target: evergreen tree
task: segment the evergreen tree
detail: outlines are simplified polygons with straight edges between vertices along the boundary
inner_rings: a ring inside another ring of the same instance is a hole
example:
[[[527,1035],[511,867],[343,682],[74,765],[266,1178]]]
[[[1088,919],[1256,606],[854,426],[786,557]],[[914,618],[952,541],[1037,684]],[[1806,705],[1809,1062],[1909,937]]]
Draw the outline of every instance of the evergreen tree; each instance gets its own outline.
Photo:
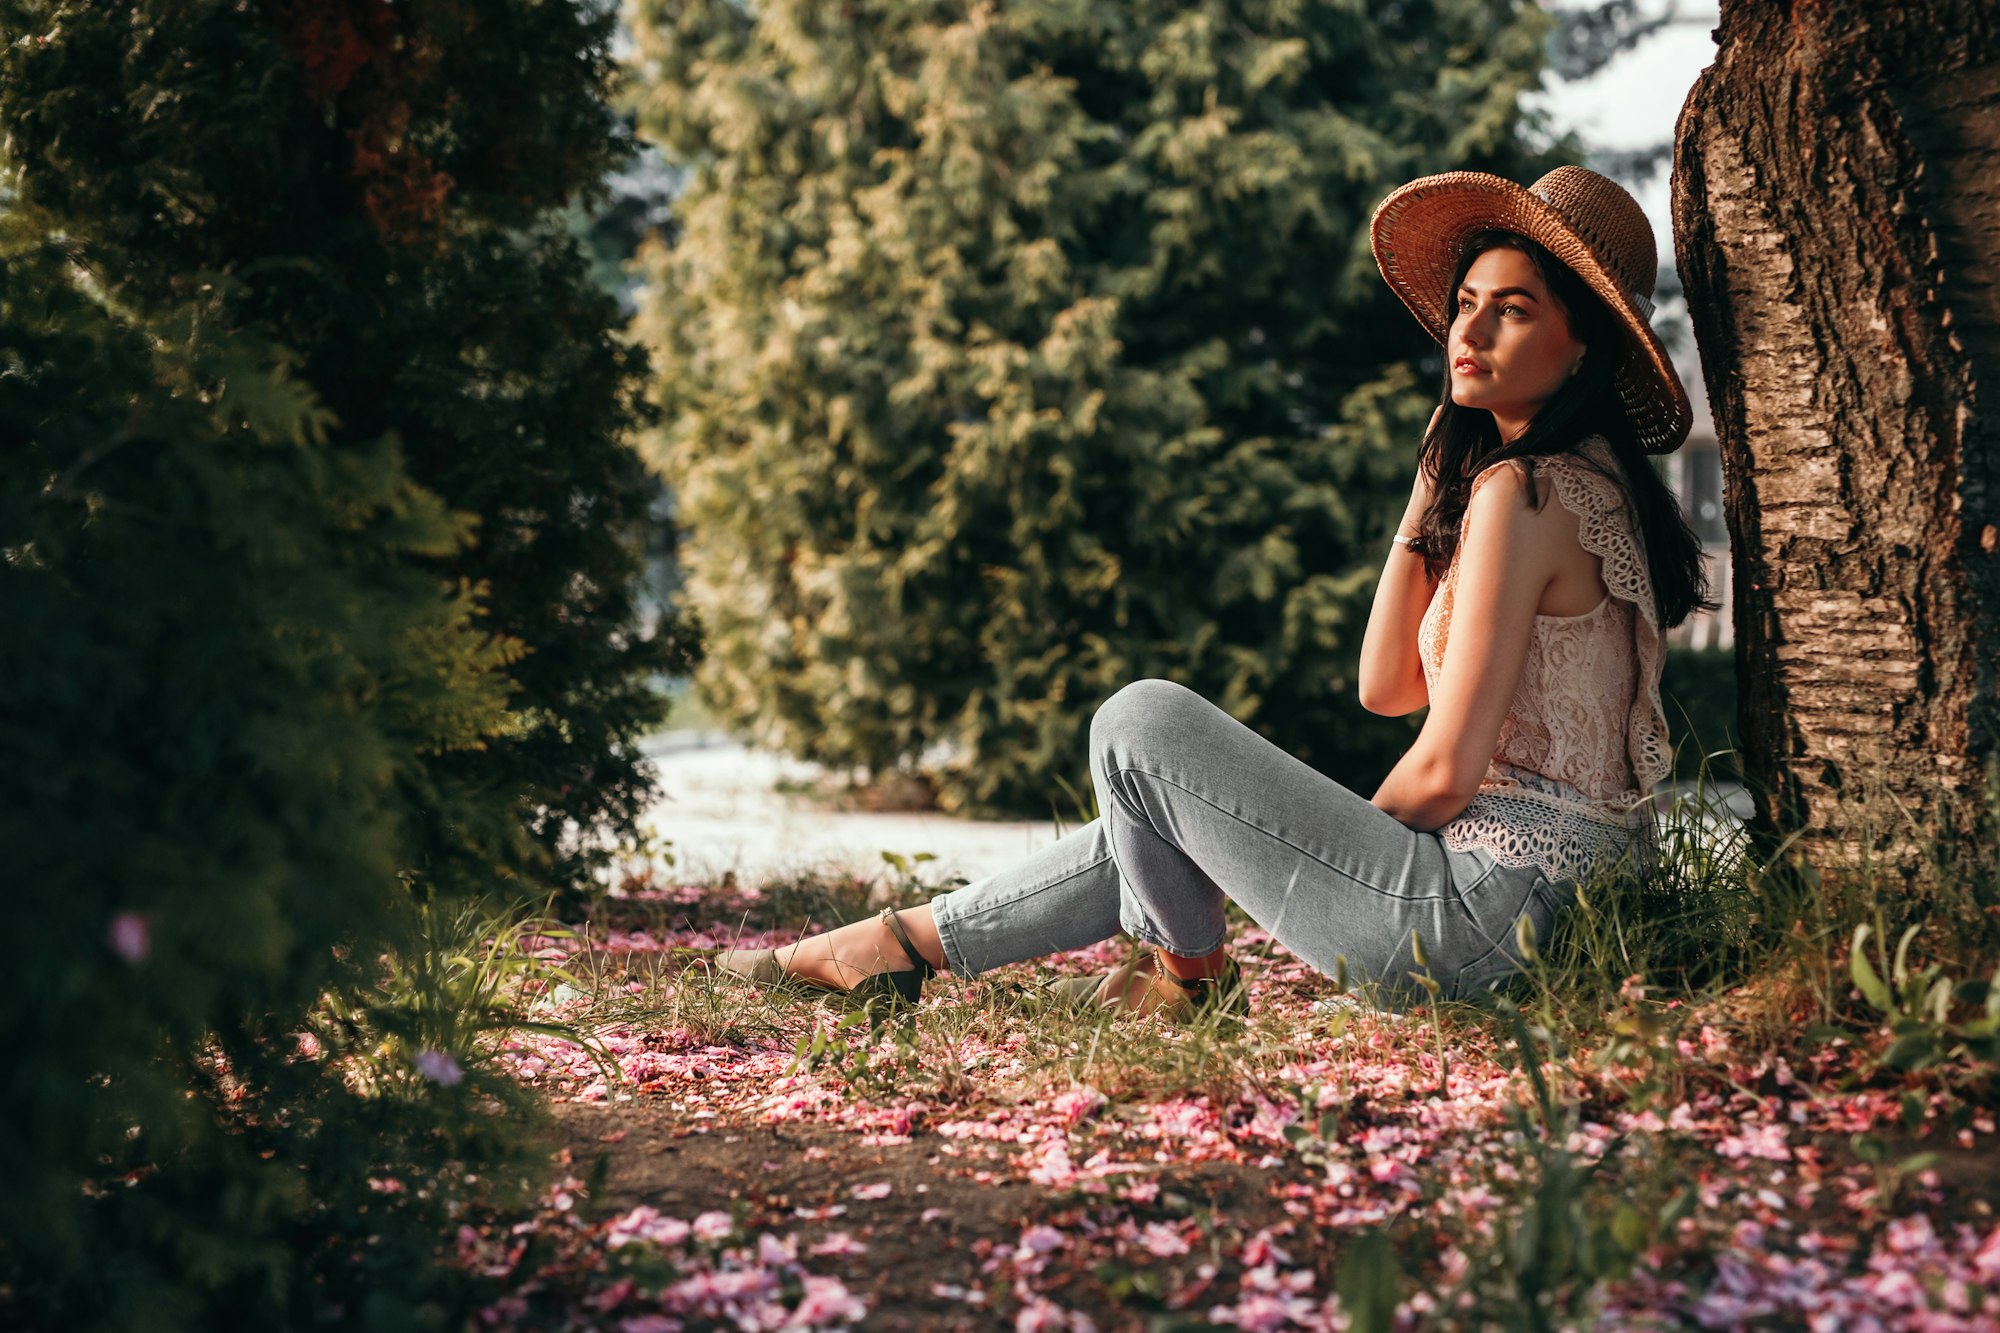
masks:
[[[1133,1],[1005,6],[892,0],[835,8],[798,1],[640,0],[640,125],[689,176],[669,242],[653,245],[639,328],[655,354],[663,418],[650,446],[682,503],[691,596],[710,636],[701,683],[709,703],[771,744],[820,760],[875,769],[933,760],[947,806],[1046,806],[1059,781],[1080,778],[1085,725],[1096,704],[1132,678],[1179,679],[1319,767],[1363,784],[1384,770],[1410,724],[1366,715],[1355,700],[1355,664],[1373,580],[1411,479],[1437,354],[1376,276],[1365,230],[1372,206],[1395,185],[1423,173],[1469,167],[1529,180],[1553,163],[1523,148],[1520,97],[1541,71],[1547,17],[1504,0],[1437,0],[1371,5]]]
[[[589,837],[626,828],[646,790],[629,743],[660,707],[646,676],[680,660],[670,641],[638,632],[630,601],[644,478],[621,436],[641,417],[636,355],[612,336],[616,302],[593,287],[561,207],[624,152],[604,104],[609,17],[565,4],[184,1],[82,6],[0,0],[0,520],[1,847],[32,932],[0,1000],[1,1127],[20,1158],[0,1199],[0,1325],[68,1328],[403,1327],[450,1318],[454,1281],[435,1265],[449,1214],[468,1194],[525,1180],[532,1097],[466,1059],[456,1079],[425,1081],[403,1029],[351,1014],[381,1000],[384,958],[435,957],[419,932],[441,906],[586,875]],[[432,1014],[432,1026],[470,1028],[479,1015]]]
[[[91,243],[92,261],[140,305],[183,296],[216,274],[227,321],[260,330],[289,352],[338,425],[336,441],[397,436],[412,480],[477,522],[476,541],[430,562],[441,577],[478,595],[489,633],[516,643],[507,726],[480,747],[438,756],[431,782],[508,792],[535,838],[538,878],[580,887],[608,842],[627,836],[655,792],[634,743],[664,715],[656,677],[685,670],[692,634],[674,617],[649,632],[632,604],[649,517],[647,481],[628,437],[646,418],[643,354],[623,342],[617,301],[595,284],[567,211],[590,202],[633,145],[610,110],[612,13],[604,4],[515,1],[470,7],[448,0],[264,0],[247,8],[228,0],[50,9],[10,0],[5,28],[29,35],[9,52],[0,99],[25,197]],[[433,876],[457,873],[451,833],[422,858]],[[499,854],[488,846],[474,875]]]
[[[440,1175],[422,1198],[383,1199],[368,1178],[520,1164],[519,1126],[419,1092],[359,1097],[327,1058],[300,1060],[293,1036],[324,993],[367,994],[384,951],[406,947],[411,902],[398,880],[427,826],[444,821],[518,859],[521,830],[510,800],[441,786],[428,775],[435,753],[484,743],[505,725],[507,642],[481,632],[470,596],[448,595],[414,560],[449,558],[471,527],[409,481],[392,438],[330,444],[331,417],[283,350],[229,327],[220,285],[147,316],[118,304],[85,239],[16,204],[0,218],[0,603],[8,630],[0,656],[0,841],[29,942],[9,966],[0,1011],[0,1127],[17,1150],[0,1209],[0,1322],[28,1327],[169,1329],[290,1324],[364,1300],[391,1325],[422,1303],[453,1182]],[[504,1085],[487,1087],[517,1114],[529,1109]]]

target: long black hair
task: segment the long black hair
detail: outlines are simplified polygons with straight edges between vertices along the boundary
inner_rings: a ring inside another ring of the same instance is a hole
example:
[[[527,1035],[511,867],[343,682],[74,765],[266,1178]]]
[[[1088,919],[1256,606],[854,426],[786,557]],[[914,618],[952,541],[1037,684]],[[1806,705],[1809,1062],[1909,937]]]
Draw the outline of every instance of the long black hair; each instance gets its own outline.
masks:
[[[1713,610],[1700,542],[1689,526],[1676,499],[1647,460],[1623,408],[1614,378],[1627,335],[1605,304],[1584,281],[1540,244],[1513,232],[1488,229],[1467,239],[1447,294],[1446,310],[1456,310],[1456,295],[1476,257],[1493,248],[1510,248],[1527,256],[1566,315],[1571,334],[1588,348],[1578,369],[1541,408],[1518,439],[1502,444],[1491,412],[1458,407],[1453,401],[1448,347],[1440,410],[1419,449],[1419,466],[1434,479],[1433,501],[1421,518],[1415,548],[1433,579],[1442,576],[1455,554],[1472,481],[1483,468],[1504,459],[1528,459],[1529,500],[1538,507],[1533,459],[1568,454],[1594,467],[1578,447],[1593,434],[1608,440],[1619,471],[1609,479],[1619,482],[1636,515],[1647,558],[1661,629],[1679,624],[1696,608]]]

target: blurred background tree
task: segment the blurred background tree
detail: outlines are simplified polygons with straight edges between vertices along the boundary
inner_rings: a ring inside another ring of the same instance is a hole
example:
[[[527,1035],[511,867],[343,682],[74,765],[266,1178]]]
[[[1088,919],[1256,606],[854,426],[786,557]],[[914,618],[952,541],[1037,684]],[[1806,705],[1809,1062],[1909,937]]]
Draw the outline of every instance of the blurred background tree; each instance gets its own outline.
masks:
[[[1375,274],[1365,228],[1375,201],[1413,175],[1467,167],[1530,180],[1560,159],[1531,151],[1519,98],[1538,81],[1551,20],[1531,6],[1486,0],[1354,5],[1112,3],[1020,6],[642,0],[634,9],[640,127],[688,177],[667,238],[649,248],[638,329],[655,354],[661,420],[649,448],[679,496],[691,597],[708,631],[704,699],[760,742],[836,765],[927,769],[946,807],[1045,809],[1061,781],[1081,778],[1086,723],[1096,704],[1130,679],[1162,675],[1188,684],[1311,763],[1366,788],[1411,736],[1411,722],[1368,715],[1355,702],[1354,666],[1375,574],[1408,487],[1440,360]]]
[[[565,218],[630,148],[608,108],[610,14],[597,6],[362,0],[242,5],[231,0],[62,7],[0,0],[0,433],[0,601],[8,628],[0,664],[0,838],[17,901],[33,903],[33,945],[9,970],[0,1016],[6,1136],[20,1157],[0,1198],[0,1324],[46,1328],[438,1327],[465,1315],[439,1257],[463,1199],[533,1179],[528,1095],[481,1065],[470,1018],[395,1019],[398,981],[457,947],[434,928],[470,899],[498,913],[547,887],[579,886],[651,794],[632,742],[661,715],[654,675],[685,668],[685,625],[641,626],[631,601],[647,492],[625,435],[643,418],[642,369]]]

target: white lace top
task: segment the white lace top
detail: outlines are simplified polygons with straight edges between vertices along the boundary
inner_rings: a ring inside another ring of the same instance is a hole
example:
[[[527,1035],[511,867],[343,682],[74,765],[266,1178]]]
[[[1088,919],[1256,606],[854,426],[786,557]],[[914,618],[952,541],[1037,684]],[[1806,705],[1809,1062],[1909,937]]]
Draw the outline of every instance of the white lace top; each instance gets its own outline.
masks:
[[[1587,878],[1591,867],[1632,847],[1643,860],[1656,848],[1649,793],[1671,768],[1671,750],[1659,692],[1663,647],[1642,537],[1621,485],[1572,457],[1535,459],[1536,486],[1551,486],[1556,500],[1579,517],[1580,545],[1600,558],[1607,597],[1581,616],[1536,616],[1527,659],[1486,776],[1466,810],[1438,830],[1448,848],[1484,848],[1506,866],[1537,866],[1557,882]],[[1435,690],[1447,645],[1458,565],[1453,559],[1419,625],[1418,648],[1428,687]],[[1608,442],[1594,436],[1579,447],[1617,474]],[[1522,466],[1511,459],[1474,478],[1473,493],[1499,466]]]

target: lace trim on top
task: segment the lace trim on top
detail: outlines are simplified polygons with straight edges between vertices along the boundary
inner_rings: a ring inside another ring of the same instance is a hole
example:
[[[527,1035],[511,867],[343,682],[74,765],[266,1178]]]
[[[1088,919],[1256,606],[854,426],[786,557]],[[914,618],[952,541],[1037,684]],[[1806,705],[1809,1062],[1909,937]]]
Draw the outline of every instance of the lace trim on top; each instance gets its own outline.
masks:
[[[1539,867],[1554,881],[1585,878],[1591,867],[1637,843],[1643,858],[1655,847],[1649,793],[1671,768],[1671,750],[1658,688],[1664,650],[1642,540],[1620,485],[1573,458],[1538,458],[1538,474],[1551,480],[1558,502],[1578,516],[1581,547],[1600,558],[1607,596],[1594,610],[1573,617],[1536,616],[1527,661],[1480,791],[1462,813],[1439,830],[1446,845],[1459,851],[1480,846],[1505,865]],[[1447,644],[1458,567],[1453,560],[1419,626],[1418,646],[1428,685],[1434,691]],[[1614,470],[1608,442],[1595,436],[1580,447]],[[1474,492],[1501,463],[1474,479]]]

